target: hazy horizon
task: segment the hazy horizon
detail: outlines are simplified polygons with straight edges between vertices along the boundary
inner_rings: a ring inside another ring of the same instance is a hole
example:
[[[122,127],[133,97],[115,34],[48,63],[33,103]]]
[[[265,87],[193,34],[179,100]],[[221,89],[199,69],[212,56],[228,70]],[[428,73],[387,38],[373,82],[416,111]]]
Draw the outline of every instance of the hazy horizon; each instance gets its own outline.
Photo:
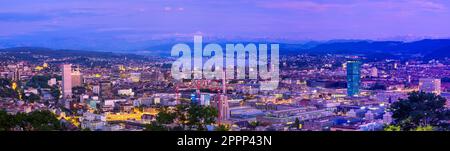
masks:
[[[194,35],[202,35],[205,39],[216,40],[243,41],[273,41],[296,42],[340,40],[411,41],[423,39],[437,39],[450,37],[450,1],[440,0],[329,0],[276,0],[212,1],[189,0],[185,1],[177,0],[170,1],[154,0],[137,0],[129,2],[122,0],[111,1],[103,0],[96,1],[80,0],[75,1],[61,0],[37,0],[32,2],[24,0],[10,1],[0,0],[0,44],[0,48],[19,47],[44,47],[58,49],[74,49],[115,51],[120,50],[145,50],[149,46],[181,41],[192,41]]]

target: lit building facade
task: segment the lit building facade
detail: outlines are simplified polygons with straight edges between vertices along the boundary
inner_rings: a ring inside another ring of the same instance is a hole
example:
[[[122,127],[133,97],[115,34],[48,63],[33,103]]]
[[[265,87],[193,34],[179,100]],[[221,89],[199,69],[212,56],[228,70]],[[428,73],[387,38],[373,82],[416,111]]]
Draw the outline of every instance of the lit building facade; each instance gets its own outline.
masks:
[[[134,82],[139,82],[141,77],[141,73],[131,73],[130,76],[131,81]]]
[[[80,69],[81,68],[77,67],[73,69],[72,74],[72,86],[75,87],[82,86],[83,82],[82,73],[81,75]]]
[[[108,81],[103,81],[101,82],[100,83],[100,96],[104,99],[108,99],[113,98],[112,87],[112,83]]]
[[[434,93],[438,95],[442,94],[441,93],[441,80],[439,79],[426,78],[423,78],[419,79],[419,91],[421,91],[429,93]]]
[[[64,64],[63,67],[62,75],[63,83],[62,81],[63,93],[63,97],[66,98],[70,98],[72,95],[72,71],[71,64]]]

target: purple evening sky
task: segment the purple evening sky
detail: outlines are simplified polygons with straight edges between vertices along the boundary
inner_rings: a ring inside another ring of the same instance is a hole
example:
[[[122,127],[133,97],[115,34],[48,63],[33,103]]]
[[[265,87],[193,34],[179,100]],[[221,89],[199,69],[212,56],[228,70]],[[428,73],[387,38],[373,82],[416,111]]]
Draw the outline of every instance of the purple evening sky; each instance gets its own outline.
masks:
[[[210,38],[229,39],[271,39],[304,40],[357,39],[392,40],[407,40],[413,38],[437,38],[450,37],[450,1],[446,0],[240,0],[217,0],[211,1],[197,0],[36,0],[0,0],[0,47],[37,45],[44,46],[79,48],[112,49],[118,48],[127,50],[127,46],[120,47],[115,45],[122,45],[145,42],[192,38],[194,34],[200,34]]]

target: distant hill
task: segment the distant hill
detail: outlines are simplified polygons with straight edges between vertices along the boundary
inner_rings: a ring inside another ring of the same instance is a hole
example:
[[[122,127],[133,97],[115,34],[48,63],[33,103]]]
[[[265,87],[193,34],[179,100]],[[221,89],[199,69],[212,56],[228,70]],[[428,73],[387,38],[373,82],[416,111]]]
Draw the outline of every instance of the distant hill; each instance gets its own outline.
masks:
[[[108,52],[95,51],[77,50],[66,50],[62,49],[60,50],[56,50],[48,48],[34,47],[15,47],[17,48],[12,48],[0,49],[0,52],[5,53],[9,56],[15,56],[19,58],[25,57],[29,57],[29,55],[23,55],[28,53],[34,55],[42,55],[51,57],[55,58],[72,57],[77,57],[75,56],[84,57],[92,57],[113,58],[117,58],[128,57],[141,58],[143,57],[138,55],[132,54],[127,54]]]
[[[425,56],[428,58],[443,58],[447,57],[450,58],[450,46],[445,46],[447,47],[443,47],[435,50],[430,53],[429,53]]]
[[[304,43],[280,43],[280,53],[287,55],[299,53],[312,53],[321,54],[325,53],[332,54],[347,54],[354,55],[358,54],[373,55],[392,55],[396,54],[401,55],[406,55],[421,54],[430,57],[450,57],[450,39],[427,39],[413,42],[387,41],[380,41],[358,40],[337,40],[325,42],[317,42],[313,41]],[[156,45],[148,48],[149,52],[153,52],[156,54],[166,56],[170,55],[170,51],[174,44],[166,44],[162,45]],[[232,42],[219,42],[218,44],[224,48],[226,43],[234,43]],[[188,43],[193,50],[192,43]],[[245,44],[250,43],[250,42],[242,42]],[[258,44],[259,42],[251,42],[253,43]],[[269,42],[260,42],[262,43],[271,43]]]
[[[450,39],[437,39],[435,40],[428,39],[412,42],[406,42],[384,41],[369,41],[349,42],[327,43],[318,45],[310,49],[304,50],[308,52],[323,53],[353,54],[363,54],[380,53],[403,54],[422,54],[426,56],[435,56],[436,53],[441,53],[438,57],[450,57],[450,43]]]
[[[325,42],[318,42],[314,41],[301,43],[280,43],[280,55],[288,55],[301,53],[324,54],[335,54],[358,55],[383,56],[391,56],[412,55],[419,54],[424,56],[427,58],[439,58],[450,57],[450,39],[427,39],[423,40],[411,42],[387,41],[352,40],[337,40]],[[154,45],[142,50],[132,50],[125,52],[108,52],[92,51],[70,50],[55,50],[46,48],[28,47],[20,47],[16,48],[0,49],[0,51],[8,52],[27,51],[32,51],[37,54],[43,53],[52,55],[55,57],[67,55],[76,56],[85,56],[87,57],[92,55],[97,56],[99,55],[111,57],[115,57],[126,54],[129,55],[135,54],[139,55],[156,56],[170,56],[170,52],[173,46],[178,43],[173,42],[158,45]],[[230,43],[236,44],[241,43],[245,44],[252,43],[258,44],[259,43],[266,43],[270,44],[272,42],[229,42],[221,41],[217,43],[225,50],[225,44]],[[193,43],[187,43],[192,48],[193,50]],[[205,42],[204,45],[209,43]]]

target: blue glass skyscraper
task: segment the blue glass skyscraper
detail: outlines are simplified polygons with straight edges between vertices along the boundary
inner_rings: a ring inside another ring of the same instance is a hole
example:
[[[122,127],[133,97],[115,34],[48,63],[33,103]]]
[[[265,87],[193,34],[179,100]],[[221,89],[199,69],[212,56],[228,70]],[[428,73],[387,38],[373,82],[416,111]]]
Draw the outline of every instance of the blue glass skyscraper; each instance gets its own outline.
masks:
[[[347,64],[347,95],[350,96],[358,96],[360,91],[360,84],[361,78],[360,80],[361,74],[361,70],[360,72],[361,64],[359,61],[348,61]]]

